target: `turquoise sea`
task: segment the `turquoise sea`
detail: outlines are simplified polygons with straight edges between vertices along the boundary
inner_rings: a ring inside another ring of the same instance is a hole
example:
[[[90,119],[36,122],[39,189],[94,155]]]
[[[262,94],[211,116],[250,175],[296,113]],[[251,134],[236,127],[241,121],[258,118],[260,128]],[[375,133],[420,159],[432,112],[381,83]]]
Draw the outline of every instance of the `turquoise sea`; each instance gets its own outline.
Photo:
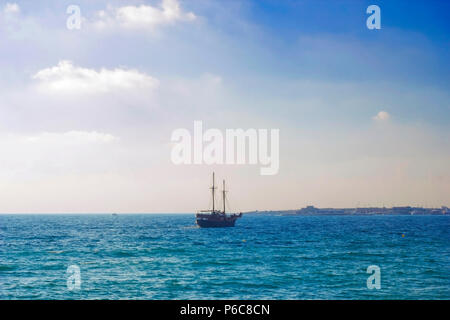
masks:
[[[236,222],[236,228],[202,229],[195,227],[193,214],[178,215],[93,215],[0,215],[0,299],[450,299],[450,216],[245,216]],[[372,265],[379,266],[381,289],[368,290],[367,285],[367,268]],[[73,265],[78,266],[80,271],[80,289],[69,290],[67,268]]]

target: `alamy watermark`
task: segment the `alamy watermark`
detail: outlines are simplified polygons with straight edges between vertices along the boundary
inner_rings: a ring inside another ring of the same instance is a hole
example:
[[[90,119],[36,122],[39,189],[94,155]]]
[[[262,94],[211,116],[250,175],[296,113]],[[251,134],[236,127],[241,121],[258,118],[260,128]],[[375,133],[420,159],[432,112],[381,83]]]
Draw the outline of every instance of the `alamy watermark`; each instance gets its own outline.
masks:
[[[372,30],[375,29],[381,29],[381,10],[379,6],[375,5],[371,5],[367,8],[366,12],[367,14],[371,14],[367,19],[366,24],[368,29]]]
[[[69,30],[77,30],[81,29],[81,22],[82,20],[80,7],[77,5],[69,5],[66,10],[66,13],[70,15],[66,21],[66,25]],[[369,30],[377,29],[377,30],[381,29],[381,8],[377,5],[371,5],[366,8],[366,13],[371,15],[366,19],[366,25]]]
[[[172,147],[171,158],[172,162],[177,165],[182,164],[242,164],[261,165],[260,172],[261,175],[274,175],[278,173],[279,169],[279,129],[226,129],[224,134],[220,129],[209,129],[203,132],[203,125],[202,121],[194,121],[194,130],[192,135],[188,129],[182,128],[174,130],[170,140],[176,144]]]
[[[66,13],[71,15],[67,18],[66,23],[66,25],[69,30],[73,30],[75,29],[77,30],[81,29],[81,10],[79,6],[77,5],[69,5],[66,10]]]
[[[378,290],[381,289],[381,270],[379,266],[375,265],[372,265],[367,268],[367,273],[372,275],[368,276],[367,283],[367,287],[369,290],[376,289]]]
[[[67,281],[67,289],[70,291],[76,290],[80,290],[81,288],[81,274],[80,269],[78,265],[71,265],[67,268],[66,273],[68,274]]]

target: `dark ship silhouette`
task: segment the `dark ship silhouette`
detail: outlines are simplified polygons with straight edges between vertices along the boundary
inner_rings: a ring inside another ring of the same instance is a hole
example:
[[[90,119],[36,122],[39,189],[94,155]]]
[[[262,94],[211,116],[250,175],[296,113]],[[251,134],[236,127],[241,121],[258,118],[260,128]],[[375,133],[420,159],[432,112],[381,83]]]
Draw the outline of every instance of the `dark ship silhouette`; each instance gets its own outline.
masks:
[[[213,183],[211,188],[212,192],[212,210],[203,210],[199,211],[196,215],[196,222],[199,227],[204,228],[235,227],[235,222],[238,218],[242,217],[242,213],[236,214],[226,214],[226,206],[225,208],[226,199],[225,180],[223,180],[223,188],[222,192],[223,202],[223,211],[217,210],[215,208],[215,191],[217,188],[215,185],[215,176],[213,171]]]

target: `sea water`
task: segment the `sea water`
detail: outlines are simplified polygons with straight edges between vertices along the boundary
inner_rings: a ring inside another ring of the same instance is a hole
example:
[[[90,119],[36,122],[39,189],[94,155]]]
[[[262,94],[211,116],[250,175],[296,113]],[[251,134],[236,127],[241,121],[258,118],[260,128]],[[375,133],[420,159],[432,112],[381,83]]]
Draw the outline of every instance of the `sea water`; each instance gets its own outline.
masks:
[[[450,299],[450,216],[245,216],[237,221],[235,228],[201,229],[196,227],[194,214],[102,215],[86,214],[62,215],[0,215],[0,299]],[[379,289],[369,289],[368,278],[373,274],[366,271],[370,265],[379,267]],[[73,286],[73,270],[80,270],[77,275],[78,286]]]

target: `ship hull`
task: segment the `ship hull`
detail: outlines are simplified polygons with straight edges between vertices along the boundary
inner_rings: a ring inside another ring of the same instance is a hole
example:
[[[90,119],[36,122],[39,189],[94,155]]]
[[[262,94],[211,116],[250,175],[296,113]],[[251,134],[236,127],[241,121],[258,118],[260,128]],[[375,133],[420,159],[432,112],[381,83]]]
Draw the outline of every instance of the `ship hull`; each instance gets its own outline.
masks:
[[[226,221],[217,221],[211,220],[197,219],[196,221],[197,225],[201,228],[215,228],[230,227],[234,227],[235,225],[235,219]]]
[[[204,228],[214,228],[231,227],[235,227],[235,221],[242,216],[242,213],[238,214],[228,215],[223,214],[225,213],[216,212],[212,214],[201,214],[201,213],[196,215],[196,222],[199,227]]]

